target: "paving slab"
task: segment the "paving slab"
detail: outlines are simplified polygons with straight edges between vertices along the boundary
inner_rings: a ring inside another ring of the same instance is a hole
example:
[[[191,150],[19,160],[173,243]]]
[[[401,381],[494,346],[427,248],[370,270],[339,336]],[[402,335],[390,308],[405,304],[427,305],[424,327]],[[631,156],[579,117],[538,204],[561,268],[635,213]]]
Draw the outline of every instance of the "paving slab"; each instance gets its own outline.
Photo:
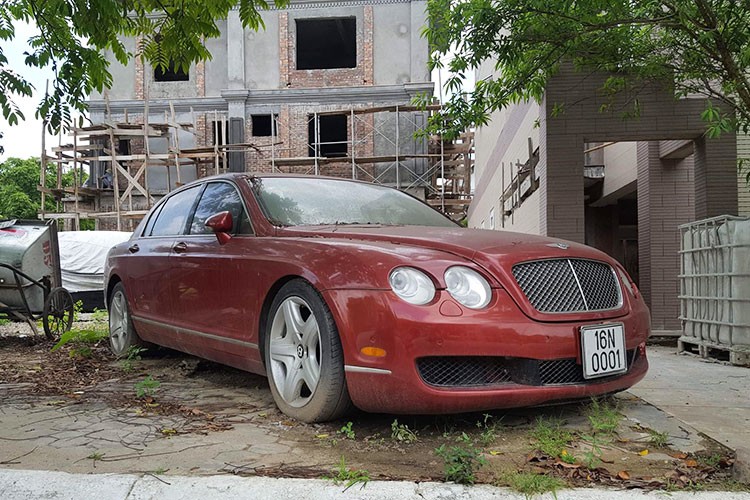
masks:
[[[735,450],[737,446],[750,446],[750,368],[707,360],[687,353],[677,353],[675,347],[649,346],[648,354],[651,367],[646,377],[629,392],[728,447]]]

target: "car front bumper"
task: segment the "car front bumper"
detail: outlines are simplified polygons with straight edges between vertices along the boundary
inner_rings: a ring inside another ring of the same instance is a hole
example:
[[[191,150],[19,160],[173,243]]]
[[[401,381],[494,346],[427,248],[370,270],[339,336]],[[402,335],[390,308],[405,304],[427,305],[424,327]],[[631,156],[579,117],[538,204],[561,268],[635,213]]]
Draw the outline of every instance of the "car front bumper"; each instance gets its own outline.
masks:
[[[524,315],[504,290],[495,290],[493,301],[486,310],[476,311],[460,307],[445,291],[438,291],[436,299],[426,306],[408,305],[389,291],[338,290],[325,292],[324,296],[335,317],[344,350],[347,385],[354,404],[364,411],[418,414],[452,413],[540,405],[612,393],[626,389],[643,378],[648,368],[645,346],[650,327],[648,310],[640,300],[632,300],[628,312],[605,320],[570,322],[537,322]],[[580,326],[611,322],[622,323],[625,329],[626,348],[632,355],[627,373],[584,381],[580,376],[564,383],[546,383],[538,378],[526,379],[514,372],[520,366],[535,366],[542,361],[548,366],[556,360],[581,367]],[[513,380],[468,386],[437,386],[426,383],[417,365],[420,359],[458,359],[469,361],[481,359],[483,363],[508,363]],[[385,356],[372,356],[364,353],[385,351]],[[367,347],[380,349],[367,351]]]

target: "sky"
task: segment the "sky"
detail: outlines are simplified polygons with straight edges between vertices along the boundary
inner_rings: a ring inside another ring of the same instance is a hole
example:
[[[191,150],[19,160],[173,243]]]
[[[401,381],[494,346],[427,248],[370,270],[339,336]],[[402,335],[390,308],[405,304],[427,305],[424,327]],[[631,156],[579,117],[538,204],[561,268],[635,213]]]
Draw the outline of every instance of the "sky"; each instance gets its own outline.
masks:
[[[28,80],[34,87],[32,97],[28,98],[13,97],[14,102],[19,106],[26,119],[13,126],[9,126],[6,120],[0,116],[0,130],[3,134],[0,144],[4,147],[5,151],[0,157],[0,162],[12,157],[27,158],[41,156],[41,144],[42,122],[34,117],[36,108],[44,93],[47,79],[52,79],[52,69],[42,70],[26,66],[24,60],[24,51],[30,50],[26,41],[38,32],[36,27],[26,24],[15,24],[16,35],[15,39],[9,43],[4,41],[3,51],[8,60],[8,66]],[[58,139],[47,134],[48,151],[51,144],[57,145]]]

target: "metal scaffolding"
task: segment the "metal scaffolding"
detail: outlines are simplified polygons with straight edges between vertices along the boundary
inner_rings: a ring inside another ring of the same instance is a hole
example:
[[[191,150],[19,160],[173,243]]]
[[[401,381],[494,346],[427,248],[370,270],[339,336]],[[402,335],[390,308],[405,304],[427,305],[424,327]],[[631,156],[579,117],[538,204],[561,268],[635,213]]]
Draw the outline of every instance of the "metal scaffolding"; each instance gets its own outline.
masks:
[[[123,119],[114,121],[106,100],[106,117],[103,122],[72,129],[69,133],[73,141],[52,148],[52,155],[43,152],[40,185],[43,197],[53,196],[64,206],[61,212],[41,212],[41,219],[64,219],[71,229],[79,229],[82,219],[93,219],[98,229],[102,223],[119,230],[132,229],[165,190],[154,190],[148,176],[163,170],[168,191],[182,184],[186,171],[191,179],[228,171],[230,155],[239,152],[245,171],[295,173],[338,176],[390,185],[413,193],[455,219],[463,218],[471,200],[471,174],[473,166],[473,132],[467,132],[453,142],[417,133],[423,129],[429,114],[440,110],[439,104],[423,109],[408,105],[369,107],[353,107],[315,112],[307,116],[311,134],[303,148],[299,143],[293,148],[290,127],[283,128],[277,113],[271,113],[271,135],[255,143],[229,143],[227,111],[190,112],[192,120],[187,123],[176,121],[173,102],[159,122],[149,121],[148,100],[144,101],[143,113],[131,118],[125,110]],[[346,140],[321,141],[321,118],[332,115],[346,115]],[[50,163],[56,165],[57,181],[55,188],[45,189],[45,166]],[[196,133],[199,118],[205,123],[213,121],[213,131],[205,138]],[[180,133],[193,135],[195,147],[186,148],[180,141]],[[74,186],[62,187],[63,172],[73,172]],[[336,154],[327,156],[323,150],[332,145],[340,146]],[[83,184],[85,168],[91,177]],[[298,156],[306,147],[309,156]]]

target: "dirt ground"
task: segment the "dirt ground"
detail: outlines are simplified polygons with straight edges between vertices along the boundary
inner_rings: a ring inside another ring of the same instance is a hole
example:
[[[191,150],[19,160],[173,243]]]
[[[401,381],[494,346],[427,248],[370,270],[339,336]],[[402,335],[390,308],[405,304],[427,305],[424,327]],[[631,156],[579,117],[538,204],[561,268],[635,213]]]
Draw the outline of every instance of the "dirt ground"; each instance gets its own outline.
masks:
[[[643,421],[629,417],[646,404],[626,392],[607,400],[517,411],[441,416],[399,416],[356,413],[343,421],[311,425],[288,419],[275,408],[265,378],[160,348],[130,360],[114,360],[103,342],[72,342],[52,352],[54,343],[24,334],[24,325],[6,324],[0,332],[0,467],[88,472],[149,472],[155,475],[227,473],[295,477],[332,477],[347,481],[366,476],[372,479],[437,480],[475,481],[500,485],[512,484],[520,475],[539,474],[556,477],[571,486],[600,485],[653,489],[726,489],[733,456],[726,449],[706,439],[688,449],[680,449],[672,429],[649,428]],[[78,330],[103,329],[102,323],[77,323]]]

